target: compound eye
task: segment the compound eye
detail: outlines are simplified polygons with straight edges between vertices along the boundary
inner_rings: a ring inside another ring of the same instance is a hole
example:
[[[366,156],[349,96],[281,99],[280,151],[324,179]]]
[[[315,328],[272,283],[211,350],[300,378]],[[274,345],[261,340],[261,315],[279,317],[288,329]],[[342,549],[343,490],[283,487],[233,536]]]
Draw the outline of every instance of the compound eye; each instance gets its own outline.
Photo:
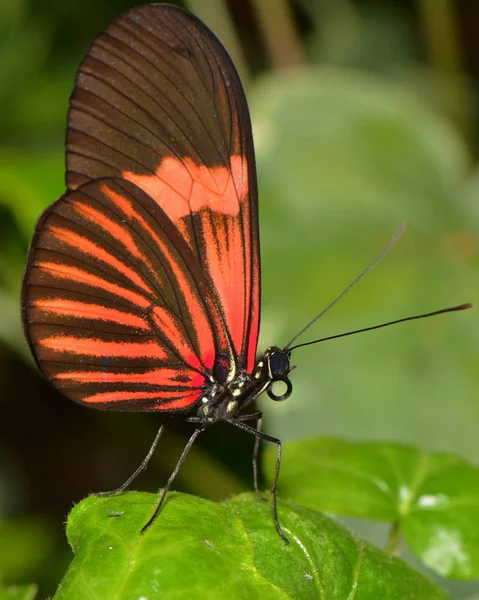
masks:
[[[279,379],[274,380],[270,386],[267,390],[267,393],[270,398],[275,401],[283,401],[289,398],[292,392],[293,387],[291,382],[286,376],[285,378]],[[286,385],[286,389],[283,394],[275,394],[273,390],[273,386],[277,383],[283,383]]]
[[[269,366],[272,377],[272,379],[277,379],[279,380],[289,373],[290,369],[290,363],[288,357],[283,353],[278,351],[273,353],[269,358]]]

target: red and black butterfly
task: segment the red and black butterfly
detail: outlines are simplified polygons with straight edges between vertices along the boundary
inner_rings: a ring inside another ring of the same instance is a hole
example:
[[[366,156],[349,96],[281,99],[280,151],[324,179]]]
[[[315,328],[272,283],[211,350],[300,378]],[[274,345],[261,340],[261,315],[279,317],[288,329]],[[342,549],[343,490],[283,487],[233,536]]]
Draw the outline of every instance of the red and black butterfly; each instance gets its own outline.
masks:
[[[289,352],[271,347],[256,361],[260,313],[260,267],[256,173],[250,120],[245,95],[233,63],[216,37],[196,17],[172,5],[145,5],[126,12],[95,39],[79,69],[70,103],[66,142],[67,192],[44,212],[37,225],[29,253],[22,295],[23,320],[30,347],[40,369],[62,393],[80,403],[105,410],[146,411],[186,415],[198,425],[180,460],[180,465],[198,433],[211,423],[223,420],[280,446],[280,442],[243,422],[250,419],[260,423],[261,413],[238,416],[265,389],[275,401],[284,399],[291,394]],[[288,383],[285,394],[275,397],[270,384],[278,380]]]
[[[291,394],[290,371],[291,342],[283,349],[270,347],[256,360],[260,313],[260,262],[256,173],[250,120],[245,95],[233,63],[217,38],[195,16],[170,5],[145,5],[124,13],[96,38],[79,68],[70,104],[66,142],[67,192],[39,218],[30,248],[22,293],[23,321],[30,348],[42,372],[68,397],[82,404],[105,410],[158,412],[166,415],[179,414],[197,425],[161,495],[158,506],[147,527],[157,515],[174,478],[198,434],[216,421],[225,421],[255,436],[255,465],[260,439],[276,443],[278,450],[273,488],[273,513],[277,531],[286,542],[277,518],[276,490],[281,454],[281,441],[261,432],[261,413],[241,414],[265,390],[273,400],[285,400]],[[163,424],[145,461],[120,490],[124,489],[147,463],[163,431]],[[286,386],[284,393],[276,396],[272,385],[281,380]]]

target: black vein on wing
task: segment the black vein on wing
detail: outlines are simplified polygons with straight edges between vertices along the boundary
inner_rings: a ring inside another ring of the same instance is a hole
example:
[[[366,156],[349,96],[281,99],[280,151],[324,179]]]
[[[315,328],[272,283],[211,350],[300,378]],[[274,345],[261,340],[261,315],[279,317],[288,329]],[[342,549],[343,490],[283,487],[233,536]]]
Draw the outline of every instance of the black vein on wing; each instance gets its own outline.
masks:
[[[196,116],[198,121],[202,126],[205,136],[208,138],[220,157],[222,154],[216,145],[215,139],[212,137],[210,127],[207,126],[203,120],[201,113],[197,111],[195,104],[190,101],[177,86],[158,66],[154,64],[145,56],[139,55],[141,59],[147,62],[152,68],[160,73],[188,106]],[[161,57],[162,61],[171,68],[190,91],[195,95],[196,89],[190,85],[189,79],[184,77],[176,62],[167,60],[168,56],[164,53]],[[139,22],[134,24],[140,27],[148,34],[154,37],[157,42],[163,46],[167,47],[169,53],[173,54],[173,56],[178,55],[171,47],[155,34],[155,32],[146,30]],[[157,53],[156,49],[149,45],[144,38],[136,37],[133,31],[128,31],[129,34],[146,47],[153,53]],[[197,70],[195,61],[189,61],[190,66],[193,68],[197,75],[199,82],[203,84],[203,79],[201,75]],[[164,95],[161,89],[152,82],[149,78],[143,75],[149,82],[160,94]],[[169,30],[171,34],[177,36],[176,32],[170,29],[166,23],[161,22],[161,26]],[[193,146],[197,152],[202,162],[205,166],[209,164],[201,156],[197,148]],[[190,123],[190,119],[186,119],[184,113],[177,109],[187,124]],[[177,127],[181,130],[180,126],[174,119],[170,117]],[[177,37],[181,45],[185,45],[181,38]],[[188,136],[186,132],[182,132],[186,140],[188,140]],[[136,53],[136,49],[130,48]],[[205,87],[206,92],[210,91]]]

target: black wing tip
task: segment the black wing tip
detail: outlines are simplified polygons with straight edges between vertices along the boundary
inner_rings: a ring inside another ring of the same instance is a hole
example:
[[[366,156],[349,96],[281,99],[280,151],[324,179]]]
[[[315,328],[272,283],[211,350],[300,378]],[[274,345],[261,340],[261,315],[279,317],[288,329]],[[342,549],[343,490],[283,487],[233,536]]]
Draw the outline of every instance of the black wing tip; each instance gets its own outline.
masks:
[[[453,309],[457,311],[473,308],[473,304],[471,303],[463,303],[465,304],[458,305],[458,306]]]

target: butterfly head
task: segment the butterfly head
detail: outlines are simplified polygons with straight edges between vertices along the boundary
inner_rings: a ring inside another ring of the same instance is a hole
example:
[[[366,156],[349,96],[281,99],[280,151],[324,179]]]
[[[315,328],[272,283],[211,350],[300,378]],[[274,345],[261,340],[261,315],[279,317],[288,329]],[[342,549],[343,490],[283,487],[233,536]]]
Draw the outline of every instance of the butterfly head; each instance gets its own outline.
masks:
[[[267,389],[268,396],[273,400],[278,401],[282,401],[288,399],[292,392],[292,384],[288,376],[292,369],[290,362],[291,351],[287,350],[283,350],[274,346],[267,349],[263,356],[263,361],[270,383]],[[281,394],[276,394],[274,390],[275,383],[283,383],[286,387],[285,391]]]

